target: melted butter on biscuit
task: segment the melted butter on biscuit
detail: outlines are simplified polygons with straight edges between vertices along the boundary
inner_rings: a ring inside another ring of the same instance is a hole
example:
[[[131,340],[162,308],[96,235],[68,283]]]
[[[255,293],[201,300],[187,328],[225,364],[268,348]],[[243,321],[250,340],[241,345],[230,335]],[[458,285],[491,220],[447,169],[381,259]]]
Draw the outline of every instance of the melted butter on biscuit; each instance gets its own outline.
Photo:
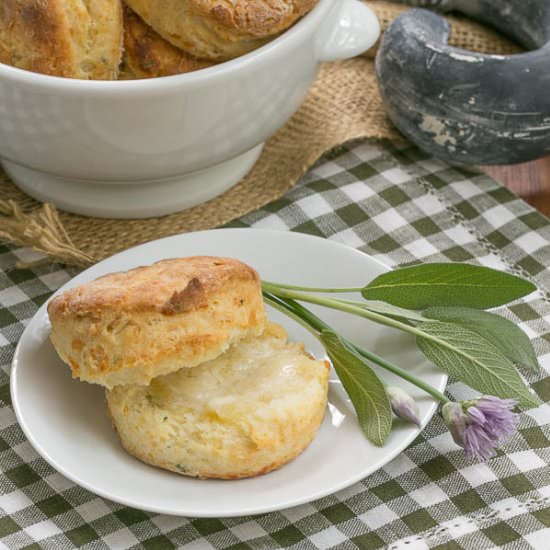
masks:
[[[151,384],[149,392],[153,401],[168,410],[173,409],[190,408],[203,412],[214,411],[222,417],[233,416],[259,402],[274,402],[288,399],[289,391],[302,384],[310,371],[313,378],[314,372],[311,368],[311,359],[302,353],[302,345],[285,343],[285,336],[276,325],[272,325],[268,328],[273,338],[268,340],[259,338],[251,339],[229,349],[226,353],[214,360],[197,367],[154,379]]]
[[[231,479],[258,475],[276,469],[301,453],[313,439],[325,413],[329,372],[328,362],[315,360],[305,352],[301,344],[288,343],[286,333],[282,327],[269,322],[263,334],[246,338],[215,359],[192,368],[184,368],[167,375],[154,378],[149,386],[119,386],[108,392],[107,397],[110,413],[124,447],[131,453],[147,463],[191,476]]]

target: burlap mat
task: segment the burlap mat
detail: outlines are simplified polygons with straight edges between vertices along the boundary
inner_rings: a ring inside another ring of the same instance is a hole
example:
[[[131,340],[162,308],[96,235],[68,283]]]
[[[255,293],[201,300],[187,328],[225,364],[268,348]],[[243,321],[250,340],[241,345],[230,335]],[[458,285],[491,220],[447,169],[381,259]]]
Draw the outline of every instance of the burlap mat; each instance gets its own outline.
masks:
[[[372,60],[376,51],[374,47],[366,56],[343,62],[327,64],[323,67],[305,103],[286,125],[268,141],[261,157],[251,172],[237,185],[221,196],[199,206],[168,216],[143,220],[110,220],[85,217],[58,211],[50,205],[41,204],[18,190],[0,169],[0,211],[4,216],[0,218],[0,238],[9,242],[32,247],[63,263],[81,266],[85,266],[129,247],[158,238],[178,233],[216,227],[257,209],[281,196],[297,182],[319,157],[335,147],[360,138],[385,138],[393,140],[402,139],[386,116],[377,87]],[[467,49],[489,53],[511,53],[519,51],[516,46],[489,29],[460,17],[450,17],[452,24],[451,44]],[[375,10],[384,28],[400,13],[409,8],[387,2],[374,0],[367,3]]]

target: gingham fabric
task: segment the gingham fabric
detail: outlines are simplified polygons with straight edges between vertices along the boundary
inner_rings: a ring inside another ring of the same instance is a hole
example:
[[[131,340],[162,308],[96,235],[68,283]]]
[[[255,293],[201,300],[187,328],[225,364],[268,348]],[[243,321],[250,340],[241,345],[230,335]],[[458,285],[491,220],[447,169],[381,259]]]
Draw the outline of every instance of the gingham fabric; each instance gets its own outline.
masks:
[[[14,270],[16,261],[36,258],[32,251],[5,246],[0,249],[0,359],[2,366],[0,374],[0,489],[0,547],[10,549],[137,548],[165,550],[170,548],[243,550],[248,549],[423,549],[550,548],[550,355],[549,350],[550,222],[500,185],[483,175],[452,168],[409,147],[398,149],[388,144],[360,143],[320,161],[290,194],[231,225],[307,232],[355,247],[393,266],[422,261],[453,261],[478,263],[521,274],[536,282],[540,291],[527,302],[518,303],[502,312],[520,325],[533,340],[544,370],[529,381],[544,404],[521,415],[519,432],[488,464],[465,460],[463,452],[454,445],[438,414],[404,453],[376,473],[345,490],[315,502],[276,513],[231,519],[195,519],[150,514],[109,502],[77,486],[53,470],[30,446],[18,425],[10,404],[9,382],[10,364],[16,343],[29,319],[53,291],[72,276],[60,266],[44,266],[29,270]],[[447,392],[457,400],[473,394],[464,385],[451,381]]]

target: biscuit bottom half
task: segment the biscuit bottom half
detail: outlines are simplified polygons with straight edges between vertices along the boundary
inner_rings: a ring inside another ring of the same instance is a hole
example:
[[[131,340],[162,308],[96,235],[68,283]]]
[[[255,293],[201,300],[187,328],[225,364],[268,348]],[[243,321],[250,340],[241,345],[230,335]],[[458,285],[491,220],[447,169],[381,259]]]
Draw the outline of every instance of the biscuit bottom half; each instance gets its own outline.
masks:
[[[287,343],[287,333],[279,325],[269,324],[262,335],[243,340],[215,359],[193,368],[187,368],[153,379],[149,386],[125,385],[106,391],[109,412],[123,446],[128,452],[146,463],[192,477],[232,479],[255,476],[277,469],[299,455],[312,442],[326,410],[329,369],[328,363],[310,358],[301,344]]]

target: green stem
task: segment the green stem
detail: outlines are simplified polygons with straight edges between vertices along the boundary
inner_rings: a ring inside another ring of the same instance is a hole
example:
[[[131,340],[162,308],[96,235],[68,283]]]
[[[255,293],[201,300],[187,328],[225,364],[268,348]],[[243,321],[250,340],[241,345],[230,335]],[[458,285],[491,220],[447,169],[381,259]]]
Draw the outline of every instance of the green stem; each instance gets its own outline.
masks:
[[[435,398],[443,403],[449,402],[449,399],[435,388],[416,377],[405,370],[387,361],[381,357],[373,353],[350,342],[348,343],[356,352],[372,362],[393,373],[407,381],[423,390]]]
[[[264,293],[264,301],[271,306],[291,318],[302,326],[318,339],[320,333],[310,324],[295,313],[289,308],[278,301],[275,296],[271,295],[268,293]]]
[[[266,299],[271,303],[277,303],[276,309],[288,315],[294,319],[300,319],[299,323],[304,326],[304,323],[308,324],[310,332],[312,328],[316,333],[314,334],[318,337],[323,330],[332,330],[332,328],[309,310],[294,300],[290,299],[281,298],[263,290],[264,299]]]
[[[361,308],[372,312],[380,314],[393,319],[402,319],[402,322],[409,324],[426,320],[414,311],[410,312],[402,307],[398,313],[380,312],[379,309],[372,305],[372,302],[366,301],[361,302],[350,300],[338,299],[338,302],[342,304],[346,304]]]
[[[281,294],[281,290],[306,292],[309,293],[317,292],[326,293],[342,293],[359,292],[363,290],[362,288],[337,288],[331,289],[290,285],[263,281],[262,283],[266,288],[270,288],[273,295]],[[392,318],[398,318],[416,321],[425,320],[419,319],[420,315],[418,312],[401,308],[397,308],[400,312],[393,314],[382,312],[382,314]],[[341,303],[345,303],[379,313],[378,309],[376,306],[377,301],[367,300],[359,301],[355,300],[337,299]]]
[[[381,324],[419,336],[427,336],[423,331],[419,330],[412,326],[381,314],[366,309],[361,306],[355,306],[345,301],[313,295],[306,293],[284,289],[266,282],[261,284],[265,290],[277,296],[311,303],[354,314],[371,320]]]
[[[270,282],[264,281],[266,285],[280,289],[294,290],[306,292],[333,293],[342,293],[361,292],[364,287],[341,288],[328,288],[310,287],[277,283]]]
[[[264,290],[264,299],[273,306],[276,302],[276,309],[288,315],[304,326],[318,338],[321,331],[326,330],[334,331],[331,327],[306,308],[291,299],[285,299],[275,296]],[[438,400],[444,403],[449,401],[447,397],[432,386],[424,382],[415,376],[379,356],[374,353],[354,344],[346,339],[343,340],[360,355],[388,371],[393,373],[414,385],[418,387]],[[315,332],[310,329],[314,328]]]

